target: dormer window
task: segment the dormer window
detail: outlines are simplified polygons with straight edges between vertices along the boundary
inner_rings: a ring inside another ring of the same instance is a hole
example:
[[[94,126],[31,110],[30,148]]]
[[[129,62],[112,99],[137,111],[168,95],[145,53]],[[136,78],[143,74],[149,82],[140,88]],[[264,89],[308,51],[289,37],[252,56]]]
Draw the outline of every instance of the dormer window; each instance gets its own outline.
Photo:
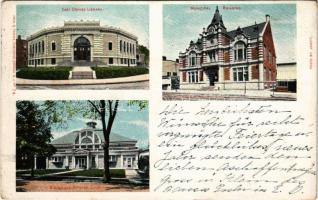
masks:
[[[244,43],[242,42],[238,42],[235,44],[234,51],[234,57],[235,61],[241,61],[246,59],[246,48]]]

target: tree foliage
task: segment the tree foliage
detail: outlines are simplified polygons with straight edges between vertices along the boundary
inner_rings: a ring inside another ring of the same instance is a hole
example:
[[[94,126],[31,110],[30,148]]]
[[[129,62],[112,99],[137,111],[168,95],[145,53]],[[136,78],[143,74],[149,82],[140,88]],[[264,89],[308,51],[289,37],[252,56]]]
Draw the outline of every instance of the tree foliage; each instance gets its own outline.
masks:
[[[55,153],[56,149],[50,143],[52,136],[51,132],[50,125],[41,112],[38,105],[33,102],[27,101],[18,101],[16,105],[17,109],[16,120],[16,150],[17,160],[24,158],[24,159],[28,160],[29,166],[33,172],[34,165],[34,161],[33,163],[34,156],[45,157],[50,156]]]
[[[139,45],[138,47],[139,53],[146,55],[145,56],[145,64],[148,65],[149,65],[149,49],[146,47],[142,45]]]

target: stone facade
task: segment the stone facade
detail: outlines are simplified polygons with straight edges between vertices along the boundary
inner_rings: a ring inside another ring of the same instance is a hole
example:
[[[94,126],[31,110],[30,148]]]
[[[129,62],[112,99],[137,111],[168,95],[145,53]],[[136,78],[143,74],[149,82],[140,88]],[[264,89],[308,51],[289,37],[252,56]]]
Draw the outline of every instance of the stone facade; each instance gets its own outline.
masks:
[[[100,21],[65,21],[63,27],[56,27],[44,29],[38,32],[33,34],[27,38],[28,44],[28,66],[67,66],[71,65],[108,66],[136,66],[136,51],[138,44],[137,37],[125,31],[118,28],[100,26]]]
[[[265,89],[274,86],[276,79],[276,54],[271,29],[269,15],[266,15],[266,21],[258,24],[256,23],[250,26],[244,27],[238,26],[237,30],[227,31],[217,7],[215,13],[211,22],[207,28],[203,28],[203,30],[196,42],[191,41],[185,52],[179,52],[180,87],[183,89],[198,89],[211,86],[217,89]]]
[[[93,168],[97,168],[102,169],[104,166],[104,157],[103,142],[104,142],[102,130],[95,128],[96,122],[89,122],[87,128],[69,133],[62,137],[52,141],[52,145],[56,147],[57,151],[55,154],[46,160],[46,168],[52,169],[67,168],[73,169],[82,168],[90,169]],[[138,155],[139,149],[136,145],[137,141],[111,132],[110,138],[109,155],[109,160],[110,168],[121,169],[138,169]]]

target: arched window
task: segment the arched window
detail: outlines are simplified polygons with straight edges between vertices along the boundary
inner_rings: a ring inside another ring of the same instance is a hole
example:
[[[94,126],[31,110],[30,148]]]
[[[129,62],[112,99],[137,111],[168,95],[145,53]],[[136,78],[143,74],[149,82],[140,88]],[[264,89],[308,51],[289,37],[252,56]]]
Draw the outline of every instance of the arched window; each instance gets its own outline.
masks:
[[[79,144],[79,135],[78,135],[75,140],[75,144]]]
[[[92,141],[89,137],[85,137],[81,140],[81,144],[91,144],[92,142]]]
[[[124,52],[126,52],[126,42],[124,40]]]
[[[196,54],[197,53],[194,52],[190,53],[189,58],[189,66],[192,67],[190,66],[195,66],[196,64]]]
[[[56,50],[56,44],[57,43],[53,42],[51,44],[51,50],[54,51]]]
[[[36,55],[38,51],[37,47],[37,44],[35,44],[35,53]]]
[[[234,47],[234,59],[237,61],[241,61],[246,59],[246,47],[244,43],[242,42],[237,42]]]
[[[120,40],[120,52],[122,52],[122,40]]]
[[[132,53],[132,45],[130,43],[129,47],[130,45],[130,53]]]
[[[99,140],[98,136],[95,134],[94,135],[94,142],[95,144],[100,143]]]

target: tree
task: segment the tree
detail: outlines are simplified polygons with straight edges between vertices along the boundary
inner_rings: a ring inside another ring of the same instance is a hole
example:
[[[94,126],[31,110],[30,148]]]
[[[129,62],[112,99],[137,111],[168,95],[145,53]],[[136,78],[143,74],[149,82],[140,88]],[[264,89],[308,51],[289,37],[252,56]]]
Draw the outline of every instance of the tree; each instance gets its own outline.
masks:
[[[38,107],[34,102],[26,101],[18,101],[16,105],[17,109],[16,120],[16,152],[17,160],[27,160],[26,166],[31,169],[31,176],[34,177],[34,156],[41,156],[48,157],[54,154],[56,150],[53,145],[49,144],[52,138],[52,136],[49,123],[45,119]]]
[[[149,49],[146,47],[142,45],[138,45],[138,49],[139,53],[146,55],[145,56],[145,63],[148,67],[149,63]]]
[[[114,121],[117,114],[119,104],[119,100],[103,100],[95,101],[87,100],[89,106],[83,109],[83,105],[84,106],[88,105],[80,101],[74,101],[70,102],[62,101],[61,100],[59,104],[57,101],[46,101],[43,106],[43,112],[45,112],[49,120],[55,123],[59,123],[61,124],[65,123],[65,119],[74,117],[76,115],[81,115],[85,117],[101,120],[102,127],[104,140],[103,148],[104,152],[104,175],[103,177],[105,182],[109,182],[111,179],[109,168],[109,140]],[[133,101],[128,101],[128,105],[137,105],[140,111],[141,110],[145,109],[148,105],[147,101],[131,100]]]

